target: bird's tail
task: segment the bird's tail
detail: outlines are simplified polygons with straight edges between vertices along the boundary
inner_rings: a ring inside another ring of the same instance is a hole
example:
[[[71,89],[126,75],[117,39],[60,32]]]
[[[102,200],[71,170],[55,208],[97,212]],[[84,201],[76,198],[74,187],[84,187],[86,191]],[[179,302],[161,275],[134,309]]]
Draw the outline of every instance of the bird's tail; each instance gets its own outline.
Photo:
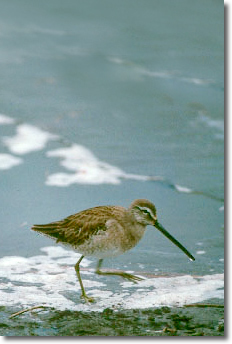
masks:
[[[50,237],[54,239],[57,239],[57,242],[61,240],[62,234],[62,233],[59,227],[59,222],[51,222],[53,223],[46,224],[42,224],[38,225],[38,224],[33,225],[31,229],[42,234]]]

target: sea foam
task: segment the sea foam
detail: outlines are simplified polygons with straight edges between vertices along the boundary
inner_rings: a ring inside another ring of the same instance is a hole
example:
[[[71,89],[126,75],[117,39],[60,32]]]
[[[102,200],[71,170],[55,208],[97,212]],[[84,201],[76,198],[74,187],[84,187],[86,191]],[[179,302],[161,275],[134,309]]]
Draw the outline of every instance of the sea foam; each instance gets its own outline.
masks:
[[[60,158],[60,165],[69,172],[60,172],[52,174],[47,177],[46,184],[52,186],[68,186],[72,184],[90,184],[94,185],[101,184],[120,184],[122,179],[128,179],[141,181],[164,180],[160,177],[155,177],[125,173],[122,169],[100,160],[88,149],[81,145],[73,144],[69,147],[59,148],[46,153],[47,157],[51,157]]]
[[[83,304],[80,298],[81,290],[75,273],[74,266],[80,256],[78,253],[67,250],[60,246],[42,247],[43,254],[31,257],[9,256],[0,259],[1,280],[0,296],[1,306],[15,306],[22,308],[44,305],[49,307],[53,307],[59,310],[66,310],[101,311],[109,307],[118,308],[130,309],[167,306],[182,306],[193,303],[207,301],[208,299],[215,298],[223,299],[224,295],[223,287],[224,283],[223,274],[216,274],[201,276],[182,275],[182,276],[154,276],[151,278],[142,277],[145,278],[137,284],[130,282],[121,282],[117,287],[115,291],[112,285],[112,277],[106,276],[98,276],[94,273],[93,268],[97,262],[84,258],[81,264],[81,273],[83,281],[87,294],[95,298],[96,302],[93,304]]]
[[[53,140],[57,140],[58,136],[45,131],[40,129],[36,126],[25,123],[17,126],[16,129],[16,135],[7,137],[3,137],[2,141],[7,148],[13,153],[21,155],[36,151],[42,150],[46,145],[48,141]]]
[[[6,170],[18,165],[22,164],[23,163],[23,159],[14,156],[9,154],[0,154],[0,170]]]
[[[12,118],[3,114],[0,114],[0,125],[6,125],[15,123],[15,120]]]

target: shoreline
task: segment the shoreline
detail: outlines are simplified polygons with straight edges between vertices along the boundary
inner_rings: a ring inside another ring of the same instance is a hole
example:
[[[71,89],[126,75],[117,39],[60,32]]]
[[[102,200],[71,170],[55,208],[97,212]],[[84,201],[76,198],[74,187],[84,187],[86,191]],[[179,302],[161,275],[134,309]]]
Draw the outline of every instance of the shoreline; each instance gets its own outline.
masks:
[[[37,309],[18,315],[11,319],[9,317],[16,310],[9,307],[0,307],[0,336],[85,336],[89,337],[110,336],[127,336],[131,337],[140,336],[224,336],[224,306],[216,302],[208,304],[195,304],[182,307],[165,307],[141,309],[117,309],[107,308],[100,312],[90,311],[92,312],[74,311],[60,311],[53,309]]]

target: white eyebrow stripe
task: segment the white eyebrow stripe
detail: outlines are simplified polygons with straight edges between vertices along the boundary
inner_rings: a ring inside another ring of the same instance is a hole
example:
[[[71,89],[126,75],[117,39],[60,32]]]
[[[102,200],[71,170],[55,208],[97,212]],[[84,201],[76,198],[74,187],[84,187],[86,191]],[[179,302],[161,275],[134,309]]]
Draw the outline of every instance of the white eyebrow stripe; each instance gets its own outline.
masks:
[[[154,214],[151,210],[152,209],[150,209],[146,207],[138,207],[141,211],[145,210],[146,211],[149,213],[152,218],[156,220],[156,216]]]

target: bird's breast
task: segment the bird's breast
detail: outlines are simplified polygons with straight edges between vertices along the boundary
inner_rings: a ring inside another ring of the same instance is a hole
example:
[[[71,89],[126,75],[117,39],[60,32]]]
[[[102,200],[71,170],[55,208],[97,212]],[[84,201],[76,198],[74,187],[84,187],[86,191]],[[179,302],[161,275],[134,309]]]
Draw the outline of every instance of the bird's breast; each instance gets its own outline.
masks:
[[[95,234],[91,236],[82,244],[77,247],[76,250],[84,255],[93,256],[99,258],[114,257],[122,254],[128,250],[134,247],[142,237],[146,228],[140,225],[132,226],[126,223],[121,223],[114,219],[109,219],[104,226],[107,227],[103,230],[100,230]]]

